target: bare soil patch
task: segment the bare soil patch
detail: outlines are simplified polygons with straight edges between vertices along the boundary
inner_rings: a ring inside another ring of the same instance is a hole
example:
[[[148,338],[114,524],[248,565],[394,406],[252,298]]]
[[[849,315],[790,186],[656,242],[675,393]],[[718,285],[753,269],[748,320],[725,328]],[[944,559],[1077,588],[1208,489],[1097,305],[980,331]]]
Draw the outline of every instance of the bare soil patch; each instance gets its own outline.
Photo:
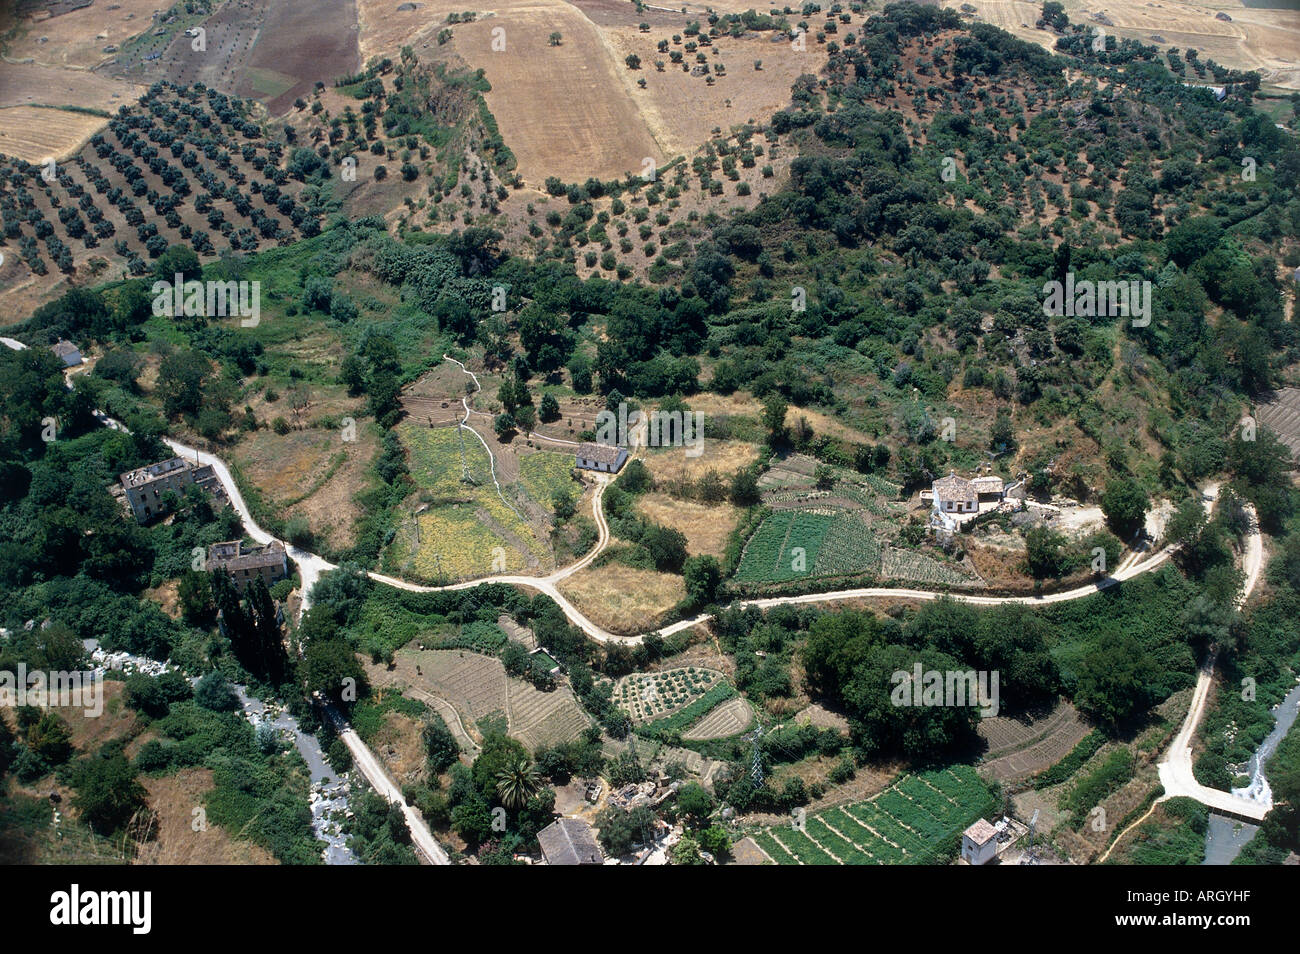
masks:
[[[616,634],[633,635],[654,626],[661,615],[684,598],[685,586],[680,576],[611,563],[603,567],[582,569],[559,584],[559,589],[581,612],[600,626]]]

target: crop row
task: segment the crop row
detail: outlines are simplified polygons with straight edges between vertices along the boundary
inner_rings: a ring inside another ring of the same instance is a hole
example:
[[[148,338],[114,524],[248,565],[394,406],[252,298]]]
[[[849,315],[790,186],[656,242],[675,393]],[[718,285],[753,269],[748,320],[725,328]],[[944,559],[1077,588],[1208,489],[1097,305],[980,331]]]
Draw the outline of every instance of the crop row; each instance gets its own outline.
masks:
[[[989,791],[970,766],[959,766],[952,769],[905,777],[874,798],[808,816],[802,829],[784,827],[756,832],[754,838],[779,864],[851,864],[918,864],[944,861],[955,849],[957,834],[989,808]]]
[[[736,695],[736,690],[730,683],[721,682],[690,704],[668,716],[646,724],[637,728],[636,732],[645,737],[662,741],[668,737],[683,731],[718,705]]]
[[[881,550],[875,536],[860,513],[846,511],[835,518],[818,552],[815,567],[816,575],[834,575],[875,571],[879,568]]]
[[[736,576],[738,580],[752,582],[772,582],[793,580],[811,575],[824,539],[835,519],[833,515],[794,510],[776,512],[765,519],[746,547]]]

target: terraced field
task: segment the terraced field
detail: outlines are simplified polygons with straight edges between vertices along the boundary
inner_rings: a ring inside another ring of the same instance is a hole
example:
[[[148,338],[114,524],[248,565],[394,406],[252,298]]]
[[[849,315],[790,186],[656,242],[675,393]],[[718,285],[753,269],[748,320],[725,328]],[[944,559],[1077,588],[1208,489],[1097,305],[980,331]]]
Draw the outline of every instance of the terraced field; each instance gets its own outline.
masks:
[[[993,808],[990,791],[970,766],[955,766],[949,769],[904,777],[873,798],[807,816],[802,830],[789,826],[763,828],[751,833],[753,838],[778,865],[903,864],[945,863],[957,853],[960,833],[976,819]]]
[[[614,688],[613,701],[630,716],[634,724],[642,724],[663,718],[689,705],[723,680],[723,674],[718,671],[694,667],[687,667],[651,673],[633,673],[620,680]]]
[[[576,740],[589,725],[590,721],[566,685],[549,692],[542,692],[530,684],[511,679],[508,692],[509,706],[509,732],[531,750]]]
[[[1294,460],[1300,461],[1300,388],[1284,388],[1279,390],[1272,401],[1259,407],[1256,416],[1259,424],[1275,432],[1280,440],[1288,447]]]
[[[454,708],[462,724],[471,728],[489,716],[505,716],[510,734],[532,750],[579,738],[590,722],[566,684],[550,692],[542,692],[526,682],[508,677],[499,659],[467,650],[418,650],[402,649],[396,655],[392,682],[444,700]]]
[[[1027,723],[1005,717],[997,717],[981,720],[976,732],[990,745],[981,770],[988,776],[1003,782],[1020,781],[1044,770],[1062,759],[1087,735],[1089,728],[1080,718],[1076,709],[1069,702],[1061,701],[1055,709],[1044,718]]]
[[[753,710],[744,698],[735,697],[716,706],[686,731],[682,733],[682,739],[698,741],[723,738],[727,738],[748,730],[753,723]]]
[[[451,702],[462,716],[465,723],[470,726],[495,713],[506,714],[508,710],[508,682],[503,665],[495,658],[464,650],[399,650],[395,660],[399,676],[405,683],[420,687]]]
[[[970,584],[976,581],[951,565],[943,563],[916,551],[893,547],[888,547],[883,551],[881,559],[881,573],[884,578],[902,579],[929,585],[941,584],[954,585]]]

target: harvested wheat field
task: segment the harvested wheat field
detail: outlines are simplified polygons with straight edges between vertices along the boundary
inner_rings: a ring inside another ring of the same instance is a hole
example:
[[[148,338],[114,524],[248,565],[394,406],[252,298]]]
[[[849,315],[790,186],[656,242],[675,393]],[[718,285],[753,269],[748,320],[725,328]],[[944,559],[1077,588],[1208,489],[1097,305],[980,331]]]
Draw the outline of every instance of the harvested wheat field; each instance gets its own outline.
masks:
[[[156,814],[155,838],[141,847],[134,863],[149,865],[183,865],[187,864],[216,865],[277,865],[275,858],[263,848],[250,842],[236,840],[222,828],[209,822],[202,831],[194,831],[194,809],[203,805],[204,794],[213,788],[212,770],[204,768],[188,768],[164,777],[142,777],[141,781],[148,793],[148,803]]]
[[[581,612],[598,625],[615,634],[632,635],[653,627],[660,616],[685,597],[685,588],[681,576],[611,563],[599,568],[582,570],[560,583],[558,588]]]
[[[557,0],[542,3],[513,0],[497,7],[492,17],[452,27],[454,36],[442,49],[483,70],[493,89],[485,97],[505,140],[517,157],[517,170],[528,185],[539,189],[547,176],[557,176],[568,183],[594,177],[608,179],[642,171],[646,157],[659,167],[672,158],[666,145],[659,143],[617,71],[624,70],[598,28],[575,7]],[[549,38],[554,31],[562,35],[559,45],[551,45]],[[436,16],[441,4],[431,4],[429,12]],[[493,48],[494,34],[501,51]]]
[[[106,120],[98,116],[59,109],[28,106],[14,106],[0,109],[0,153],[22,159],[31,163],[41,163],[48,159],[61,160],[77,151],[93,135],[106,124]]]
[[[687,541],[687,549],[690,555],[704,555],[723,556],[730,533],[734,529],[740,512],[738,508],[726,503],[708,504],[673,498],[661,493],[647,493],[638,498],[637,509],[654,523],[682,532]]]
[[[33,106],[73,106],[112,112],[122,105],[132,103],[145,92],[144,87],[101,74],[78,70],[68,70],[31,63],[21,64],[0,61],[0,107],[24,105]]]
[[[448,14],[462,15],[462,6],[442,0],[405,10],[391,0],[358,0],[362,59],[397,55],[403,45],[411,45],[419,56],[453,60],[484,71],[492,87],[486,98],[526,184],[539,189],[545,177],[555,175],[567,182],[643,173],[647,157],[659,168],[678,155],[691,156],[717,130],[749,122],[764,123],[790,100],[790,86],[799,75],[818,72],[826,60],[825,48],[809,42],[802,51],[767,31],[715,38],[708,54],[709,77],[693,71],[694,59],[673,65],[657,48],[658,41],[681,35],[686,24],[706,11],[688,4],[689,14],[658,7],[638,7],[620,0],[511,0],[470,22],[447,23]],[[640,58],[639,68],[631,70],[625,61],[630,55]],[[437,34],[449,28],[452,38],[439,44]],[[560,33],[559,44],[551,44],[551,33]]]

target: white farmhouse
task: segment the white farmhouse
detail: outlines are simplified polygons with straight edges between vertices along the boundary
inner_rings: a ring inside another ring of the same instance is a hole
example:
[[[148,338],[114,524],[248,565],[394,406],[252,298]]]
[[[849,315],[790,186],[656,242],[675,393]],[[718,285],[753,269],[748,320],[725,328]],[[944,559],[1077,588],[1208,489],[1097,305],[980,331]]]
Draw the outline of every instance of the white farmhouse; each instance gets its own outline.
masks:
[[[593,443],[582,443],[577,450],[575,463],[578,468],[609,473],[617,473],[626,461],[628,456],[626,449],[612,445]]]

